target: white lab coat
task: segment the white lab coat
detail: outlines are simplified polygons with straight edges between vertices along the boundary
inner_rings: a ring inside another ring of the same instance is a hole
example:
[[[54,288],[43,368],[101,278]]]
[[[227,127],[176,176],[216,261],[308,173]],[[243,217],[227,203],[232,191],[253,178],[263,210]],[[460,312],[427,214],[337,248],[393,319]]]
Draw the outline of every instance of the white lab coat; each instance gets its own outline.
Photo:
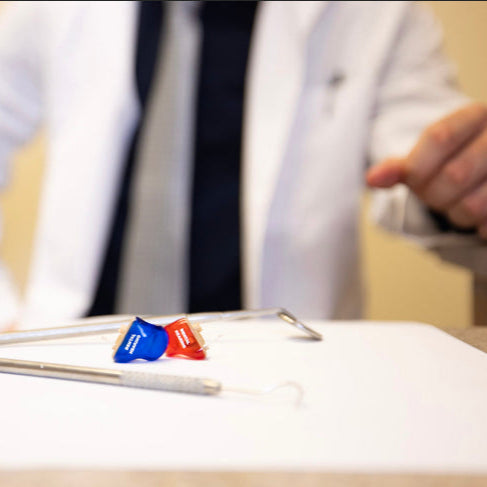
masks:
[[[329,318],[360,317],[360,288],[357,217],[366,163],[407,152],[425,126],[465,101],[455,90],[450,67],[440,52],[440,34],[430,15],[415,5],[399,2],[263,2],[256,22],[250,58],[244,126],[243,198],[243,263],[245,307],[283,306],[302,317]],[[5,179],[7,162],[14,148],[26,140],[42,122],[48,135],[47,165],[29,281],[20,317],[28,327],[81,317],[92,301],[127,147],[139,114],[133,79],[136,10],[133,2],[21,2],[6,7],[0,19],[0,178]],[[402,231],[409,221],[416,236],[427,235],[429,246],[441,247],[443,242],[461,249],[465,239],[438,236],[420,207],[416,207],[412,220],[404,211],[404,189],[382,195],[378,215],[388,225]],[[0,310],[2,321],[12,320],[5,289]]]

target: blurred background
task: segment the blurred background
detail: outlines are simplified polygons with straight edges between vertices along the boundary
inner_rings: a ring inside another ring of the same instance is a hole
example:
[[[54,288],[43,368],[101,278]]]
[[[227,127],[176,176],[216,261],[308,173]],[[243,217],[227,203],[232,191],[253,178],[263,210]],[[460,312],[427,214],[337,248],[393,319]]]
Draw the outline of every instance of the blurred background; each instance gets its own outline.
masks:
[[[416,247],[400,238],[389,235],[369,223],[367,213],[369,195],[365,194],[361,220],[363,262],[367,295],[366,308],[366,318],[371,319],[422,321],[442,327],[455,327],[462,328],[472,324],[472,276],[468,271],[439,261],[436,257]],[[0,197],[0,203],[3,215],[3,230],[5,235],[0,245],[0,252],[12,271],[14,277],[22,289],[26,280],[36,217],[36,209],[43,167],[43,138],[41,133],[16,158],[12,171],[10,186]],[[423,2],[432,8],[443,26],[447,53],[457,66],[461,87],[469,96],[487,103],[487,67],[484,50],[487,46],[487,2]],[[7,2],[0,2],[0,16],[2,7]]]

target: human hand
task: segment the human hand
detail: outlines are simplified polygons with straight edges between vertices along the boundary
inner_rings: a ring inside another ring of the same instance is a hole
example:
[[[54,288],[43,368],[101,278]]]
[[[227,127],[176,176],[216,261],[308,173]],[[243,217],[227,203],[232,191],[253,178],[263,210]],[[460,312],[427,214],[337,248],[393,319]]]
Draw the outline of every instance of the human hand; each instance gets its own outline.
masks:
[[[400,183],[405,184],[430,208],[445,215],[456,226],[467,229],[471,228],[476,229],[479,236],[487,241],[487,106],[477,103],[466,106],[435,123],[425,130],[408,156],[403,158],[389,158],[369,170],[366,176],[367,184],[374,188],[388,188]]]

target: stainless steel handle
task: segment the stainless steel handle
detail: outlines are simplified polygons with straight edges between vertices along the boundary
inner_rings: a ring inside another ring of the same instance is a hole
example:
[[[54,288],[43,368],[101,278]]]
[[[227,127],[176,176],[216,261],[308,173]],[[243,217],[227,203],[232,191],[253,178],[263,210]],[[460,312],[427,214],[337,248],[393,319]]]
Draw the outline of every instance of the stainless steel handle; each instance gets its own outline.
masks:
[[[121,326],[128,325],[134,317],[126,315],[121,317],[93,320],[88,323],[68,326],[0,333],[0,345],[34,342],[64,338],[97,335],[118,331]],[[322,340],[322,335],[300,321],[288,311],[283,308],[268,308],[256,310],[241,310],[222,312],[211,312],[205,313],[153,316],[141,315],[141,318],[149,320],[156,324],[165,325],[175,321],[180,318],[185,317],[191,322],[204,323],[226,320],[234,320],[249,319],[267,316],[276,316],[299,329],[315,340]]]
[[[0,358],[0,372],[32,376],[80,381],[149,389],[204,395],[215,395],[221,392],[221,383],[212,379],[149,373],[86,367],[80,366],[39,362]]]

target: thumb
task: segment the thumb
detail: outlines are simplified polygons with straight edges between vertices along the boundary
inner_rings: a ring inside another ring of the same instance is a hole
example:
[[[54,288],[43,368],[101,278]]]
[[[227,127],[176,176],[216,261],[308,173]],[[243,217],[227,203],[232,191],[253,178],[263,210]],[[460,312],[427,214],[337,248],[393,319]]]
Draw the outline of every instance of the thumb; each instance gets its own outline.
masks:
[[[406,160],[402,158],[389,158],[368,170],[366,176],[367,185],[372,188],[389,188],[406,180],[407,171]]]

